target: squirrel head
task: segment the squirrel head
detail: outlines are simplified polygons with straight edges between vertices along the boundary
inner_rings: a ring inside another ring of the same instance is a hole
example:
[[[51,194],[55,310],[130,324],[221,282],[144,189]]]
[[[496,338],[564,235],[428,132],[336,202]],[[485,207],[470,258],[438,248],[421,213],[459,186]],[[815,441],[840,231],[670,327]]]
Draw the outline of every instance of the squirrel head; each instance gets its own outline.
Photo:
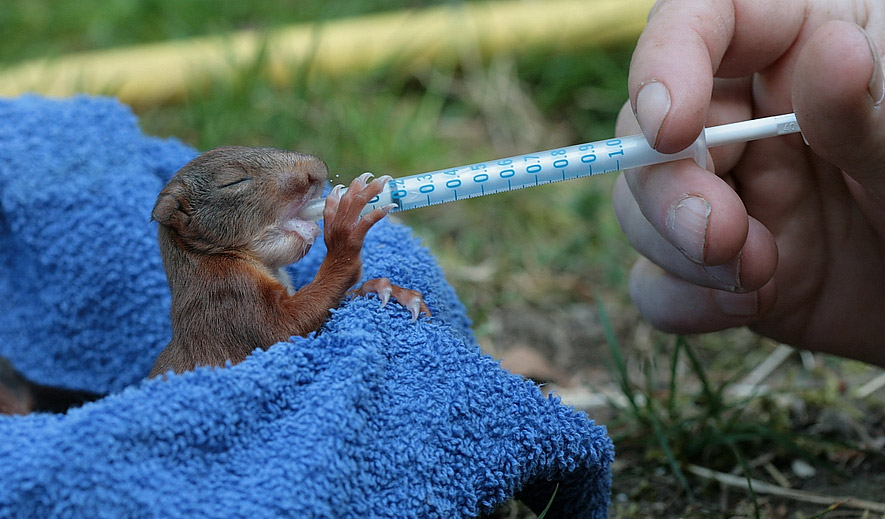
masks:
[[[305,254],[319,233],[319,228],[312,222],[304,222],[297,218],[298,212],[308,201],[321,195],[328,171],[324,163],[311,155],[268,148],[226,147],[206,152],[185,165],[161,191],[150,217],[170,231],[181,247],[191,252],[250,254],[273,269],[297,261]]]

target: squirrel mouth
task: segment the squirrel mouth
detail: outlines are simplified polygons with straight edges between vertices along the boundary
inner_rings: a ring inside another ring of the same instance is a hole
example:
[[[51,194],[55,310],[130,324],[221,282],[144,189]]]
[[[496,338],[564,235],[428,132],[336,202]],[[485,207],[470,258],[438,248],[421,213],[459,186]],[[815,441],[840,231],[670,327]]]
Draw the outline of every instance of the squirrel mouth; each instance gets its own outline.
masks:
[[[294,219],[286,220],[281,227],[284,231],[294,233],[301,237],[306,242],[309,244],[313,243],[320,232],[319,227],[316,222],[303,220],[295,218]]]
[[[297,235],[308,244],[312,244],[320,233],[320,229],[318,225],[315,221],[306,220],[300,217],[301,210],[308,201],[308,199],[303,198],[295,200],[287,205],[282,214],[280,227],[284,232],[293,233]]]

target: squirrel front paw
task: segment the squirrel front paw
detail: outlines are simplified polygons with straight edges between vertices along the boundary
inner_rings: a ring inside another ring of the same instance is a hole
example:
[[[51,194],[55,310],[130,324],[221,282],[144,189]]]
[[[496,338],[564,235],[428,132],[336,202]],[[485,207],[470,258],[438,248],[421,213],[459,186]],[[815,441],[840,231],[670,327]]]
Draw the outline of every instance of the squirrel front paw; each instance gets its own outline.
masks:
[[[362,216],[360,214],[370,200],[381,192],[384,186],[392,178],[386,175],[370,181],[371,173],[364,173],[352,181],[348,189],[341,195],[341,186],[335,186],[326,199],[324,211],[325,242],[330,253],[341,253],[346,256],[358,253],[362,247],[365,236],[369,229],[389,212],[393,205],[373,210]]]

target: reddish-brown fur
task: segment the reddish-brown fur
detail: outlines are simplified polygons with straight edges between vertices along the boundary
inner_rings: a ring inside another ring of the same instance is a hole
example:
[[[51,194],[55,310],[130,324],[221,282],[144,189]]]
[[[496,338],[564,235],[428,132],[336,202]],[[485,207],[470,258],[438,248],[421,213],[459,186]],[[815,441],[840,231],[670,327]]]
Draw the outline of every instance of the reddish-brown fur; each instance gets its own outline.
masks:
[[[379,208],[361,217],[359,213],[383,187],[383,178],[366,184],[364,176],[355,180],[343,196],[335,190],[328,196],[324,213],[324,237],[328,252],[314,280],[294,293],[283,267],[300,259],[307,252],[319,228],[294,218],[300,208],[309,200],[320,196],[328,172],[324,163],[313,156],[267,148],[227,147],[209,151],[184,166],[160,193],[151,217],[160,224],[158,238],[172,296],[171,313],[173,336],[149,374],[153,377],[171,370],[179,374],[200,365],[216,366],[243,361],[253,350],[317,330],[361,276],[361,249],[367,231],[388,212]],[[394,296],[409,300],[429,314],[420,294],[394,286]]]
[[[10,362],[5,357],[0,357],[0,414],[27,414],[35,412],[65,413],[69,408],[78,406],[86,402],[97,400],[105,395],[85,391],[68,389],[37,384],[25,378],[22,374],[15,370]]]

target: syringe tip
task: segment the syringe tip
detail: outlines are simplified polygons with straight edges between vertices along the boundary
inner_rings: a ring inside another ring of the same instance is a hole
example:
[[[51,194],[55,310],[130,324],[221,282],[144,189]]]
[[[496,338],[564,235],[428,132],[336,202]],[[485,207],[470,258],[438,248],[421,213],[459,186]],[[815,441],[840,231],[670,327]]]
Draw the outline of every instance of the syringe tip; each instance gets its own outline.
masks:
[[[320,221],[323,217],[323,212],[325,205],[325,198],[318,198],[309,201],[301,210],[297,216],[301,219],[311,221]]]

